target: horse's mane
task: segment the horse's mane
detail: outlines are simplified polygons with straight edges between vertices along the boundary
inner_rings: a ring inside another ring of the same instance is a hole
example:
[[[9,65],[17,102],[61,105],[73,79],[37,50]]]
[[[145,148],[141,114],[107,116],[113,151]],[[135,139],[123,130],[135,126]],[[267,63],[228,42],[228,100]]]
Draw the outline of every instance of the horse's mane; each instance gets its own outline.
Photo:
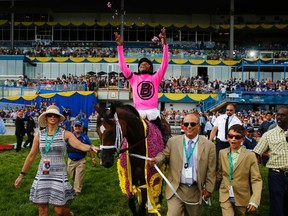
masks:
[[[128,104],[124,105],[130,110],[138,117],[140,117],[139,113],[134,106]]]
[[[127,108],[138,117],[140,117],[139,113],[134,106],[128,104],[124,104],[121,102],[114,102],[112,103],[116,106],[114,107],[118,107]]]

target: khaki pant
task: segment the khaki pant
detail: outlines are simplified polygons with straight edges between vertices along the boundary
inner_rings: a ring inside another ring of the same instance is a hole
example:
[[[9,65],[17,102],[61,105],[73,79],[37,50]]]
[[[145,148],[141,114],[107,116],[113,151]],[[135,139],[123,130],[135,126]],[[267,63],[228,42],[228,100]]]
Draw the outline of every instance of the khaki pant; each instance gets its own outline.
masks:
[[[246,206],[236,206],[230,202],[229,198],[226,202],[221,202],[220,204],[222,212],[222,216],[245,216],[245,215],[247,208]]]
[[[201,204],[194,205],[190,205],[186,204],[182,201],[174,194],[171,198],[167,200],[168,209],[167,216],[197,216],[201,215]],[[189,203],[196,203],[198,202],[201,195],[197,186],[198,185],[188,186],[184,184],[180,184],[180,185],[177,190],[178,195],[185,201]]]
[[[74,161],[69,158],[68,159],[67,171],[69,176],[73,179],[74,184],[73,187],[76,193],[80,193],[82,191],[83,185],[84,172],[86,167],[86,159],[84,156],[84,158],[77,161]]]

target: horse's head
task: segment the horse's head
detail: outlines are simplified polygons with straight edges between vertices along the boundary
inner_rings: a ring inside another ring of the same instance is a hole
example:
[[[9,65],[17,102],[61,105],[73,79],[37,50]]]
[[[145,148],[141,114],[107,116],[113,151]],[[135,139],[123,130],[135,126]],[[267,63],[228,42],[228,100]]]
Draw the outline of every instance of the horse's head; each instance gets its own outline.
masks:
[[[115,157],[117,157],[117,151],[118,149],[117,142],[119,142],[122,137],[120,138],[118,133],[117,132],[117,126],[119,132],[119,123],[117,118],[116,107],[112,104],[110,108],[101,109],[97,106],[93,106],[98,113],[97,122],[96,132],[98,133],[100,140],[101,143],[100,148],[101,152],[100,153],[100,164],[105,167],[109,168],[113,166]],[[115,115],[116,113],[116,117],[115,119]]]

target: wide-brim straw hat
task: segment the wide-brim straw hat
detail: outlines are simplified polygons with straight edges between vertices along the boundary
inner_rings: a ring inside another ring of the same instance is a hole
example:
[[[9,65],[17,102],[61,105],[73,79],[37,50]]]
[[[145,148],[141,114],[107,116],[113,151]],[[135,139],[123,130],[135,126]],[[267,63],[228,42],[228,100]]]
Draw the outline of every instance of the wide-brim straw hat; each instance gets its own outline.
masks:
[[[65,119],[65,117],[60,113],[59,108],[55,105],[51,105],[47,107],[45,112],[44,112],[39,116],[38,121],[38,125],[41,127],[47,127],[47,123],[46,114],[52,113],[51,114],[59,115],[60,117],[60,121],[59,123],[64,121]]]

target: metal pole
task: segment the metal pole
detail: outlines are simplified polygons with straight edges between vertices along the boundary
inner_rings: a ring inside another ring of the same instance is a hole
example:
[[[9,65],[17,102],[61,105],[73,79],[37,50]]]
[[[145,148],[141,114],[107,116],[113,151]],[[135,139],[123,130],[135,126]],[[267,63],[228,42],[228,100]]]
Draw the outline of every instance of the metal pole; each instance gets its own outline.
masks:
[[[11,0],[11,8],[10,6],[11,10],[11,17],[10,32],[10,36],[11,48],[13,51],[14,47],[14,0]]]
[[[125,15],[124,6],[124,0],[121,0],[121,19],[120,34],[121,35],[123,42],[124,40],[124,13]]]
[[[178,30],[179,34],[179,41],[181,41],[182,36],[181,32],[182,34],[181,30]]]
[[[229,45],[230,55],[229,54],[230,59],[233,59],[234,43],[234,0],[231,0],[230,3],[230,41]]]

